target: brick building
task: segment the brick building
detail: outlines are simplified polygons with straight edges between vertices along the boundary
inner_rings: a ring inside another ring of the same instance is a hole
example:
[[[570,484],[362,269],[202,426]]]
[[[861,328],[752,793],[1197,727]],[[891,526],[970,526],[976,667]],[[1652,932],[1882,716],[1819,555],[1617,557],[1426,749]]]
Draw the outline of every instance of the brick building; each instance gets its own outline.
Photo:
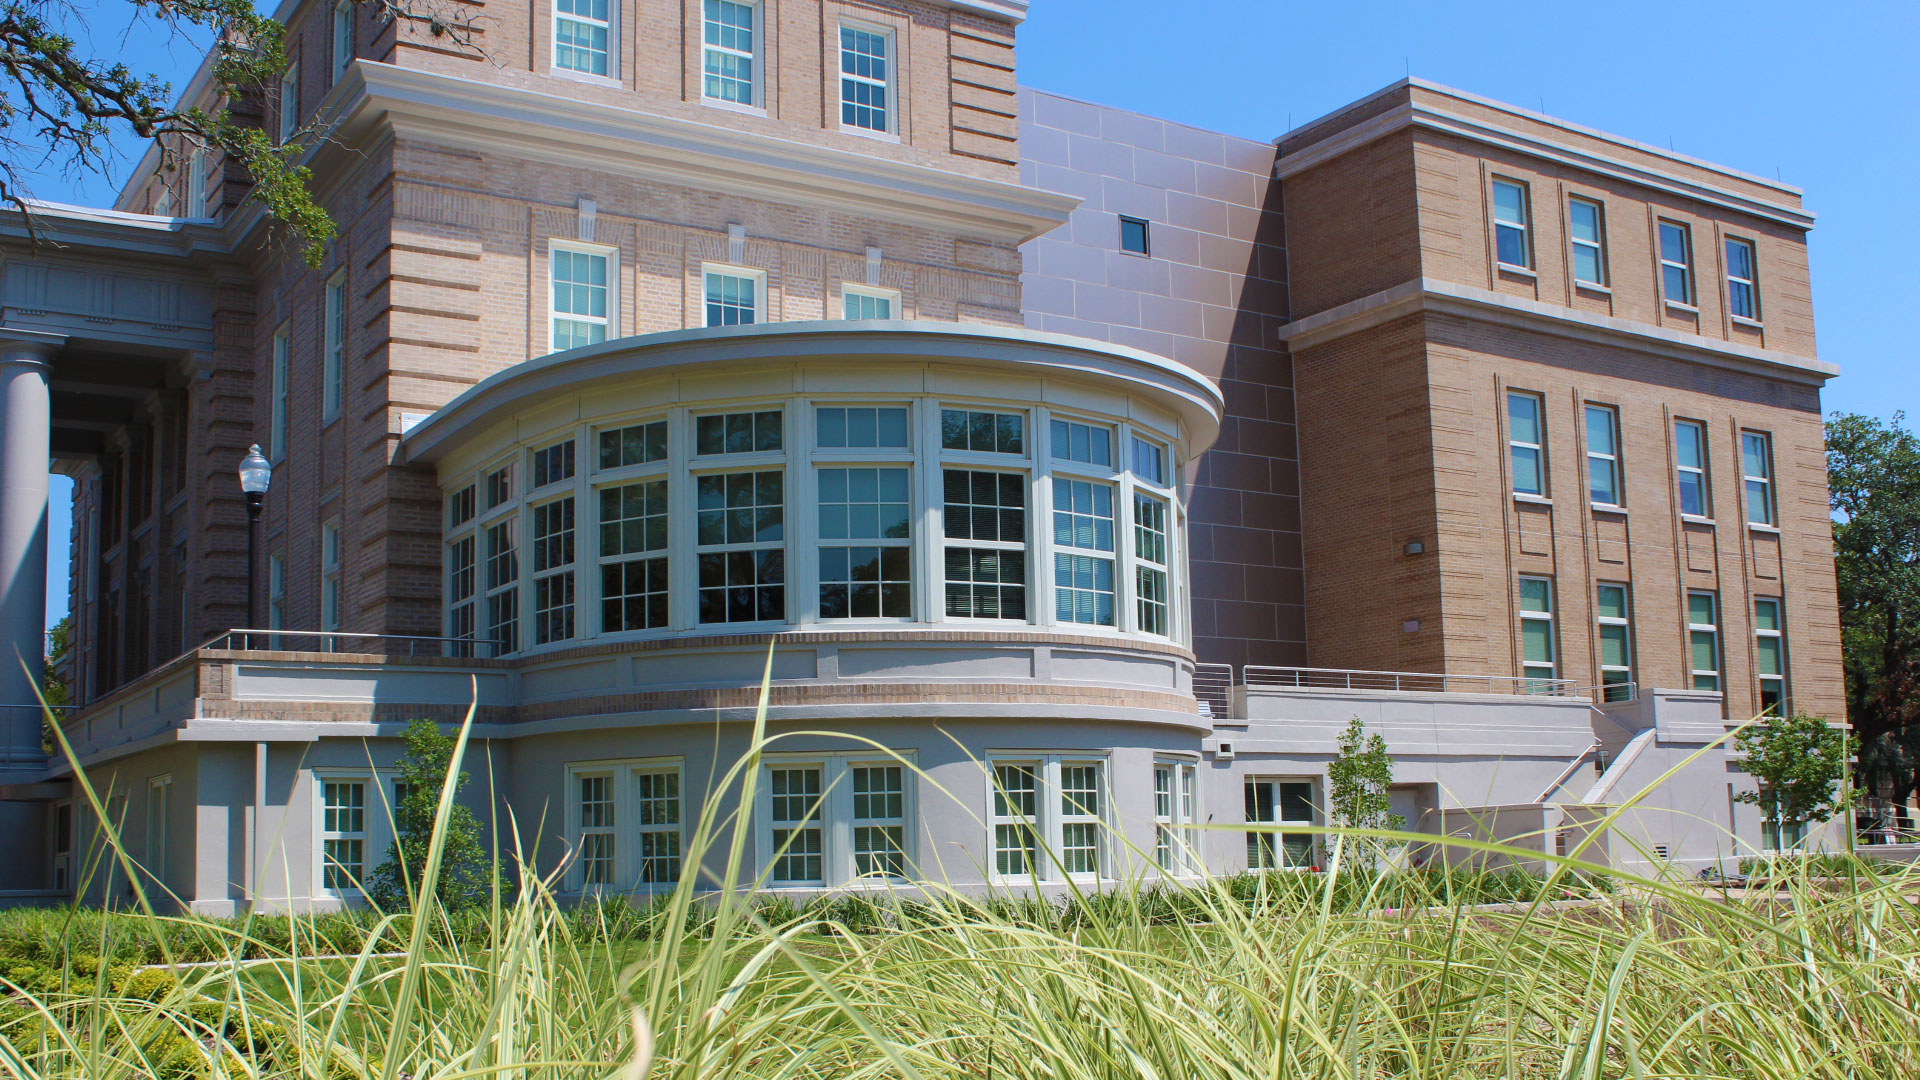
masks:
[[[1313,861],[1313,841],[1223,825],[1319,822],[1333,737],[1355,715],[1387,734],[1397,759],[1394,803],[1419,833],[1493,835],[1624,863],[1709,863],[1782,840],[1733,796],[1752,783],[1713,740],[1767,707],[1843,714],[1819,404],[1805,238],[1812,221],[1795,189],[1412,79],[1262,144],[1016,87],[1017,0],[627,0],[595,9],[528,0],[443,32],[313,0],[284,4],[292,64],[278,92],[233,106],[305,146],[339,236],[314,268],[268,227],[237,171],[192,146],[154,148],[112,211],[45,207],[55,252],[9,236],[1,286],[7,490],[45,493],[47,456],[76,479],[68,735],[95,781],[110,777],[127,841],[182,903],[204,910],[349,902],[383,852],[397,731],[414,716],[456,720],[477,691],[485,791],[554,834],[539,849],[574,891],[649,889],[681,869],[684,821],[730,799],[769,645],[775,743],[755,771],[756,853],[772,887],[809,891],[917,877],[1033,886]],[[68,764],[43,760],[32,710],[12,709],[3,810],[47,845],[15,887],[59,893],[122,887],[81,871],[95,828],[73,800]],[[273,466],[250,583],[247,512],[233,470],[254,443]],[[0,561],[27,567],[46,538],[10,495]],[[6,595],[14,640],[32,642],[43,598],[26,579]]]

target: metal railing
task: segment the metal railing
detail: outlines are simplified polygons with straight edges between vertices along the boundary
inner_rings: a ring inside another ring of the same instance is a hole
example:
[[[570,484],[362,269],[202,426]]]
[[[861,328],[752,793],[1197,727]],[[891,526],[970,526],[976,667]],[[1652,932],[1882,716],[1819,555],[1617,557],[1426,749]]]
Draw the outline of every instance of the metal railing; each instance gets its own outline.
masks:
[[[1192,680],[1194,696],[1199,703],[1202,716],[1217,719],[1231,718],[1233,713],[1233,697],[1232,690],[1235,683],[1233,665],[1220,663],[1195,663]]]
[[[414,657],[493,658],[500,655],[499,643],[490,639],[320,631],[233,629],[216,636],[200,647],[204,649],[231,651],[290,651]]]
[[[1243,668],[1243,685],[1250,687],[1317,689],[1373,690],[1431,693],[1464,693],[1566,697],[1581,696],[1573,680],[1526,677],[1294,667],[1247,665]]]

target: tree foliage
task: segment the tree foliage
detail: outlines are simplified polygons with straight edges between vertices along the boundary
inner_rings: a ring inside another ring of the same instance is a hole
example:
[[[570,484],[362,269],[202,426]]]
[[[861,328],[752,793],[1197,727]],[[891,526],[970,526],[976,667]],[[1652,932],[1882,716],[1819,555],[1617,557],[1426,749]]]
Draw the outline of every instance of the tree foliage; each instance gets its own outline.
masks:
[[[1368,736],[1361,720],[1356,716],[1337,741],[1337,755],[1328,766],[1328,806],[1331,823],[1339,827],[1362,829],[1396,830],[1405,828],[1404,818],[1391,812],[1388,790],[1392,781],[1393,761],[1383,737],[1377,733]]]
[[[432,720],[414,719],[403,736],[407,749],[399,764],[399,780],[403,793],[393,808],[395,838],[384,861],[370,876],[368,893],[375,902],[388,911],[409,909],[423,879],[442,790],[451,769],[455,737],[443,733]],[[434,891],[441,906],[449,910],[473,909],[490,901],[494,867],[481,847],[479,824],[470,808],[455,802],[448,813],[440,874]],[[456,793],[465,786],[470,776],[462,769],[454,780]]]
[[[1798,826],[1832,817],[1847,801],[1841,789],[1847,762],[1856,749],[1852,736],[1823,718],[1797,713],[1789,717],[1767,716],[1741,729],[1735,737],[1736,748],[1745,755],[1744,769],[1758,781],[1759,791],[1736,794],[1737,801],[1759,805],[1766,820]]]
[[[1827,457],[1849,719],[1860,740],[1859,786],[1899,800],[1920,788],[1920,437],[1904,427],[1905,414],[1896,412],[1888,423],[1858,414],[1835,414],[1826,425]]]

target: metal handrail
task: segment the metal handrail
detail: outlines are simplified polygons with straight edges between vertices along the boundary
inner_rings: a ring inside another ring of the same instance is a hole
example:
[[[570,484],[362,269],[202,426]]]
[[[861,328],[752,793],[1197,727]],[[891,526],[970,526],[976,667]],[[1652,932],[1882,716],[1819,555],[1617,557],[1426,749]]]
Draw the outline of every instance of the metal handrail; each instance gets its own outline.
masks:
[[[495,658],[501,654],[500,643],[493,639],[462,638],[421,635],[402,635],[333,631],[317,631],[274,629],[230,629],[208,640],[199,648],[226,651],[274,651],[357,652],[376,655],[436,656],[460,658]],[[286,638],[315,642],[318,648],[302,649],[288,645]],[[376,646],[349,650],[341,646],[348,644]],[[404,653],[396,647],[379,647],[405,645]]]
[[[1232,690],[1235,681],[1233,665],[1222,663],[1195,663],[1192,682],[1194,696],[1201,706],[1203,715],[1216,719],[1232,718],[1233,700]]]
[[[1285,687],[1309,689],[1384,690],[1399,692],[1456,693],[1483,693],[1564,697],[1577,696],[1573,680],[1518,676],[1474,675],[1428,672],[1406,672],[1283,666],[1246,665],[1242,668],[1244,684],[1249,687]]]

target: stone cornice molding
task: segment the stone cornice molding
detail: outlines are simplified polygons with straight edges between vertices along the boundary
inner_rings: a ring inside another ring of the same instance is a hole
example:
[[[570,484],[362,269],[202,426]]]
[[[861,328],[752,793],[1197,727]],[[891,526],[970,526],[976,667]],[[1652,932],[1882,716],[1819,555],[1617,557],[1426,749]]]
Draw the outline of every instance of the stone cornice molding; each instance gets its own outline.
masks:
[[[1065,221],[1079,199],[1023,186],[1015,181],[990,179],[737,129],[576,99],[536,89],[492,83],[359,60],[334,91],[341,142],[360,146],[382,122],[399,135],[428,142],[602,169],[702,189],[719,189],[789,203],[795,202],[1015,243],[1046,233]]]
[[[1419,278],[1282,326],[1277,335],[1295,354],[1414,313],[1450,315],[1660,356],[1684,362],[1735,370],[1818,387],[1839,374],[1838,366],[1815,358],[1710,339],[1642,322],[1581,311],[1431,278]]]
[[[1580,147],[1573,140],[1551,140],[1505,125],[1446,109],[1444,103],[1416,98],[1290,151],[1283,150],[1274,173],[1282,181],[1370,143],[1409,128],[1459,137],[1801,229],[1812,229],[1816,216],[1797,205],[1798,189],[1590,129],[1420,80],[1406,80],[1339,111],[1347,112],[1396,89],[1411,87],[1548,125],[1567,132],[1771,189],[1795,198],[1767,199]],[[1278,147],[1332,118],[1312,122],[1275,141]]]
[[[172,218],[29,199],[32,228],[17,209],[0,212],[0,243],[32,244],[36,241],[45,249],[57,252],[72,251],[168,259],[199,255],[230,256],[235,248],[226,229],[214,220]]]

